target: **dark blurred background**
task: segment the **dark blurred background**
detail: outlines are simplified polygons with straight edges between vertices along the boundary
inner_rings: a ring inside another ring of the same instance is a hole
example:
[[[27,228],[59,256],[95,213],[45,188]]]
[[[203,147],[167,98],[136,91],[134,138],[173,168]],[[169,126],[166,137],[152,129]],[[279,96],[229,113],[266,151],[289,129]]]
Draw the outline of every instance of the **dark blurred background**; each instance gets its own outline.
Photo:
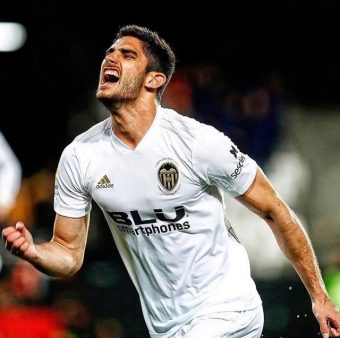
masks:
[[[94,95],[97,84],[99,67],[105,50],[111,43],[116,29],[121,25],[127,23],[145,24],[159,31],[172,45],[178,57],[178,68],[204,61],[218,63],[223,70],[227,84],[239,87],[250,81],[255,81],[273,71],[278,72],[294,100],[306,105],[335,104],[339,103],[339,37],[338,18],[340,6],[338,1],[228,1],[224,2],[212,1],[196,4],[183,1],[133,1],[128,3],[119,1],[35,1],[2,1],[0,8],[0,20],[21,22],[27,29],[27,40],[24,47],[14,53],[0,53],[2,129],[22,160],[25,173],[30,174],[39,168],[47,157],[59,156],[61,148],[70,140],[66,132],[68,118],[75,112],[86,108],[89,96]]]
[[[210,1],[199,3],[180,1],[30,1],[3,0],[0,5],[0,22],[19,22],[26,28],[27,40],[20,50],[0,53],[0,128],[22,165],[22,186],[9,221],[24,219],[37,237],[44,240],[50,236],[54,217],[52,196],[54,173],[62,150],[76,135],[106,116],[104,110],[96,103],[95,96],[100,65],[105,51],[110,45],[117,29],[122,25],[131,23],[145,25],[159,32],[172,46],[177,56],[177,72],[164,97],[163,104],[215,126],[230,136],[243,151],[255,158],[301,218],[313,241],[325,278],[334,298],[339,303],[339,251],[340,137],[340,86],[339,1]],[[27,266],[23,268],[3,252],[2,294],[13,294],[13,299],[0,298],[0,307],[17,305],[28,307],[44,306],[60,312],[63,320],[61,332],[66,327],[69,337],[109,337],[142,338],[147,337],[137,295],[115,250],[113,242],[100,212],[94,207],[85,264],[80,273],[72,281],[60,281],[37,275],[38,292],[21,290]],[[247,213],[230,203],[228,214],[237,223],[248,222],[252,225],[243,236],[244,226],[239,228],[240,236],[249,250],[254,277],[264,302],[266,317],[263,337],[319,337],[318,328],[311,312],[309,299],[303,286],[275,244],[273,237]]]

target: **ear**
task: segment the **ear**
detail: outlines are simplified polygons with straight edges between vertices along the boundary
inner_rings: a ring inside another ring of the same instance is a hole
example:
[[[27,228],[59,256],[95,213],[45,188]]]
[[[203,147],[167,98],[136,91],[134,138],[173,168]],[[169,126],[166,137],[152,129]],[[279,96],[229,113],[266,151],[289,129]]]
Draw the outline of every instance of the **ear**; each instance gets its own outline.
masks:
[[[162,86],[165,83],[166,79],[166,75],[160,72],[149,72],[146,77],[145,84],[145,86],[149,89],[157,89]]]

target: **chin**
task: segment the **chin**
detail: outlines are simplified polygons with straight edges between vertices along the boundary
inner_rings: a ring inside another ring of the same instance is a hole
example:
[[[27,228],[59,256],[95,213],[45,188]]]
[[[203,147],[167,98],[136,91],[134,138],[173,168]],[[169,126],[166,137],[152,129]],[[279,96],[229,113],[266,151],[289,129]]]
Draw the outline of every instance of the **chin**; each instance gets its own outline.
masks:
[[[103,95],[99,93],[97,93],[96,97],[98,101],[102,103],[106,108],[111,108],[113,106],[114,102],[115,101],[111,98],[107,96]]]
[[[106,95],[104,94],[102,89],[98,88],[96,92],[96,96],[98,100],[99,99],[104,96]]]
[[[105,95],[102,90],[98,89],[96,93],[96,97],[99,101],[109,99],[108,95]]]

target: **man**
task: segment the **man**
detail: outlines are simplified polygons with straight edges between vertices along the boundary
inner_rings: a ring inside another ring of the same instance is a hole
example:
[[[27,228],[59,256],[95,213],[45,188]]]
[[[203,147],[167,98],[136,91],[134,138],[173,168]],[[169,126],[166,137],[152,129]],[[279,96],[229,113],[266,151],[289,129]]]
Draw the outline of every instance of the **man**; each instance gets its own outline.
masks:
[[[76,138],[63,152],[56,175],[55,206],[56,215],[53,238],[50,242],[36,245],[22,222],[4,229],[3,236],[8,250],[31,263],[40,270],[52,276],[70,276],[80,269],[83,259],[89,223],[92,197],[102,209],[124,263],[139,293],[144,317],[151,337],[184,337],[188,338],[237,337],[260,337],[263,324],[261,300],[250,276],[248,258],[243,246],[239,243],[223,213],[222,189],[263,218],[272,229],[280,246],[299,274],[310,295],[314,311],[324,337],[340,335],[340,315],[326,293],[315,256],[308,238],[295,216],[278,195],[254,161],[240,152],[230,139],[215,129],[160,106],[161,96],[174,71],[175,57],[167,43],[154,32],[140,26],[126,26],[120,30],[102,62],[97,97],[110,111],[111,117],[93,127]]]

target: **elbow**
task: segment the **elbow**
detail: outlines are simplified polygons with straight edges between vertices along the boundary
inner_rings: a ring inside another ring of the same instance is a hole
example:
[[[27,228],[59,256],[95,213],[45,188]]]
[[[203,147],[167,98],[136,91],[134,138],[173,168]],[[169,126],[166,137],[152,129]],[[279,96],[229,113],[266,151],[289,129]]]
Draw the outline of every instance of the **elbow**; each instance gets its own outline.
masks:
[[[271,211],[267,210],[269,211],[265,211],[260,214],[260,217],[268,223],[274,222],[275,217],[275,213]]]
[[[83,257],[79,258],[76,261],[73,271],[73,275],[77,273],[81,268],[83,264]]]
[[[82,258],[76,255],[71,254],[64,257],[64,261],[62,265],[58,268],[47,273],[47,274],[55,277],[64,278],[72,278],[79,271],[81,267],[83,262]]]
[[[67,247],[62,243],[54,238],[51,242],[55,249],[54,255],[58,255],[58,256],[51,265],[47,266],[48,274],[55,277],[68,278],[72,277],[79,271],[82,266],[84,258],[84,250],[76,246],[72,248],[71,247]]]
[[[271,226],[272,225],[275,223],[276,216],[275,211],[269,209],[267,210],[262,210],[258,212],[256,212],[257,215],[267,223]]]
[[[285,202],[281,199],[277,199],[274,204],[273,202],[268,209],[264,210],[263,209],[262,217],[271,227],[276,225],[277,224],[282,224],[282,222],[286,222],[293,219],[293,214],[291,210]]]
[[[65,270],[65,277],[69,278],[74,276],[81,268],[83,263],[83,257],[75,257],[77,256],[73,257],[72,258],[68,265],[68,269]]]

